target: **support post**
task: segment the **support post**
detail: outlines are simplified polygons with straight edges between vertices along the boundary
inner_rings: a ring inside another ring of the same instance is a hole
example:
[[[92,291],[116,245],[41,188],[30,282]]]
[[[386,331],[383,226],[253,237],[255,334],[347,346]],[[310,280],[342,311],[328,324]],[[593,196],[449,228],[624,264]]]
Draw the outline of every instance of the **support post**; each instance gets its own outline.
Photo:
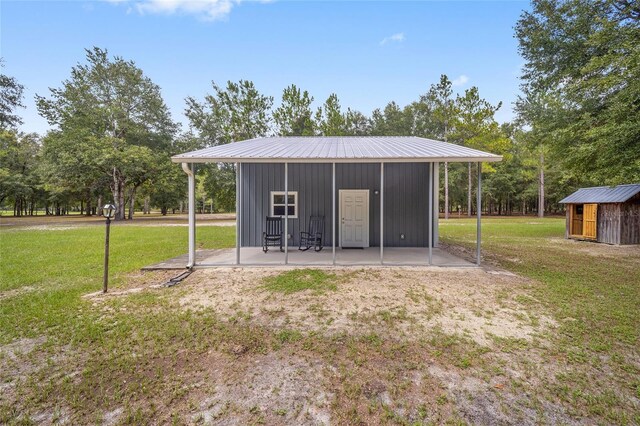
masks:
[[[335,265],[336,263],[336,177],[335,173],[336,169],[335,161],[332,165],[332,264]]]
[[[432,169],[433,189],[434,197],[432,209],[433,219],[433,247],[438,247],[439,237],[439,196],[440,192],[439,181],[439,163],[432,163]]]
[[[237,161],[236,166],[236,265],[240,265],[241,249],[241,214],[242,204],[241,193],[241,163]]]
[[[468,195],[467,199],[468,203],[467,209],[468,207],[468,217],[471,218],[472,216],[472,164],[470,161],[468,164]]]
[[[181,163],[183,170],[188,176],[188,221],[189,225],[188,236],[188,259],[187,268],[191,269],[195,266],[196,260],[196,244],[195,242],[196,234],[195,197],[195,164]]]
[[[429,213],[428,216],[429,223],[428,242],[428,254],[429,266],[433,266],[433,248],[432,250],[433,242],[433,233],[434,225],[433,213],[434,187],[432,184],[428,186],[428,204],[429,204],[427,209]],[[428,163],[429,169],[430,180],[432,180],[434,175],[433,170],[433,163]]]
[[[384,265],[384,203],[384,163],[380,162],[380,175],[381,173],[380,182],[380,263]]]
[[[108,287],[108,276],[109,254],[110,227],[111,220],[110,217],[106,217],[106,225],[105,248],[104,264],[103,281],[103,293],[107,293]]]
[[[288,221],[289,217],[288,212],[288,163],[285,162],[284,169],[285,177],[284,175],[285,193],[285,221],[284,234],[285,256],[285,265],[288,264]]]
[[[477,196],[477,242],[476,255],[477,259],[476,262],[479,267],[481,263],[481,200],[481,192],[482,162],[477,162],[478,173]]]

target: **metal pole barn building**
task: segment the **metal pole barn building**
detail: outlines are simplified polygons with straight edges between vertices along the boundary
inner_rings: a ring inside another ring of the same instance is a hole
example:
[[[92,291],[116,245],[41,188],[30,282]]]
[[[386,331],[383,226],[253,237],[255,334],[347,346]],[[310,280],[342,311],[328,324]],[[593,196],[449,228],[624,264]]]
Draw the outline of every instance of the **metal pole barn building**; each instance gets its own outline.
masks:
[[[439,166],[441,162],[478,163],[476,265],[481,263],[481,163],[501,161],[501,156],[449,143],[417,137],[266,137],[226,144],[173,156],[172,161],[181,164],[189,179],[189,247],[188,268],[211,266],[273,264],[275,258],[277,264],[351,264],[350,259],[358,259],[357,264],[410,264],[447,266],[446,258],[438,249]],[[196,262],[195,172],[197,163],[234,163],[236,170],[236,247],[234,260]]]

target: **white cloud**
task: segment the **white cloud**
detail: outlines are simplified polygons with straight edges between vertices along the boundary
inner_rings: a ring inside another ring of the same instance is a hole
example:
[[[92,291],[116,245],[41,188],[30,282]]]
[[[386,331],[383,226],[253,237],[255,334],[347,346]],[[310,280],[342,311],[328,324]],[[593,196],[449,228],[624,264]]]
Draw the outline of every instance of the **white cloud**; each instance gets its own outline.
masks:
[[[452,81],[452,85],[455,86],[461,86],[466,84],[469,80],[468,76],[464,75],[461,75]]]
[[[394,43],[399,43],[403,41],[404,41],[405,37],[404,33],[397,33],[390,36],[384,38],[380,43],[381,47],[389,43],[396,42]]]
[[[131,4],[141,14],[162,14],[166,15],[177,14],[186,14],[193,15],[201,19],[208,21],[220,20],[226,18],[236,4],[239,4],[241,0],[106,0],[117,4]]]

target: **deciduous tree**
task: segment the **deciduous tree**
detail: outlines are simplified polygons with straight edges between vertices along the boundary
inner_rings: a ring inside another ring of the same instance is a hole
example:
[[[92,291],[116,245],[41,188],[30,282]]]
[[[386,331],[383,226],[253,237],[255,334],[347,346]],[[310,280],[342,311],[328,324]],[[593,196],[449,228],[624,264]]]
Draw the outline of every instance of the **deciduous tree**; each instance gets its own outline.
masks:
[[[516,26],[520,53],[526,61],[522,77],[524,94],[517,103],[520,117],[540,135],[548,145],[553,162],[560,162],[566,170],[581,176],[584,183],[613,184],[640,181],[640,78],[640,12],[637,3],[624,0],[533,0],[531,10],[523,13]]]
[[[468,147],[500,154],[507,150],[510,140],[506,138],[494,117],[495,113],[501,106],[501,102],[494,106],[486,100],[481,98],[477,86],[466,90],[463,95],[457,95],[455,101],[455,116],[449,141]],[[467,215],[472,215],[473,185],[472,166],[470,162],[467,169]],[[493,171],[492,167],[488,164],[484,170]]]
[[[241,80],[237,83],[228,81],[225,89],[212,82],[214,93],[206,95],[203,103],[191,97],[187,98],[187,108],[185,113],[203,146],[212,146],[264,136],[268,134],[271,124],[271,109],[274,98],[260,94],[251,81]],[[222,163],[202,167],[207,190],[210,191],[217,207],[227,210],[235,204],[235,164]]]
[[[3,73],[0,73],[0,130],[14,128],[23,123],[20,116],[16,114],[16,109],[25,107],[22,102],[23,98],[24,86],[22,85],[13,77],[8,76]],[[0,68],[4,67],[3,59],[0,59]]]
[[[163,100],[158,86],[151,81],[135,63],[116,56],[111,59],[106,49],[94,48],[86,51],[86,63],[73,66],[69,80],[64,80],[61,87],[50,89],[50,97],[37,96],[38,111],[59,133],[56,137],[67,140],[58,147],[67,150],[67,158],[79,154],[88,140],[98,156],[84,165],[92,174],[100,171],[110,177],[110,185],[117,210],[116,219],[124,219],[127,193],[134,198],[137,187],[151,174],[156,164],[154,153],[166,151],[177,129]]]

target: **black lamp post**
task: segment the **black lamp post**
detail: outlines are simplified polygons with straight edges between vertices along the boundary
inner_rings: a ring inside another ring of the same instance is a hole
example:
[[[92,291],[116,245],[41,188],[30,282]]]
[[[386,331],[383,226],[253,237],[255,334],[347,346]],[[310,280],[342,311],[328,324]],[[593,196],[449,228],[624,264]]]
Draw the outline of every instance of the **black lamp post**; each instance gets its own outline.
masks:
[[[102,210],[102,214],[106,219],[106,230],[105,251],[104,264],[103,287],[103,293],[107,293],[108,281],[108,272],[109,250],[109,245],[110,225],[111,221],[115,216],[116,211],[116,207],[112,204],[105,204]]]

